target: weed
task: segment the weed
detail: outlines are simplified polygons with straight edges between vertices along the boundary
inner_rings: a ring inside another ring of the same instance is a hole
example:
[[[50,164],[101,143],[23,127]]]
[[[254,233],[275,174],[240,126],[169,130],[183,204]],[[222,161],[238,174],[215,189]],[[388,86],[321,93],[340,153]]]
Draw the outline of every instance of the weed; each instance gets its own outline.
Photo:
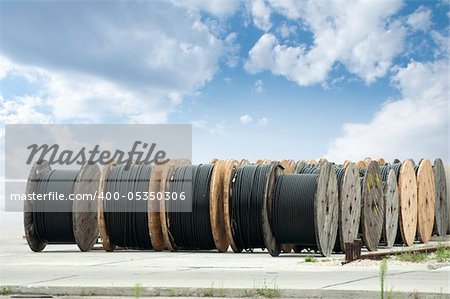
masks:
[[[280,297],[281,293],[277,286],[276,282],[274,280],[273,285],[273,287],[269,287],[269,286],[265,278],[262,284],[259,288],[256,288],[256,294],[262,297],[273,298]]]
[[[135,298],[140,298],[143,289],[141,284],[139,283],[135,283],[134,288],[134,294]]]
[[[8,287],[2,287],[0,294],[3,295],[10,295],[12,294],[12,290]]]
[[[449,262],[450,260],[450,248],[444,245],[440,244],[439,245],[435,253],[435,257],[438,262]]]
[[[425,262],[428,258],[428,257],[427,253],[422,253],[416,252],[410,253],[406,252],[399,255],[398,254],[398,258],[400,261],[407,262],[412,262],[416,263]]]
[[[317,259],[312,256],[307,256],[304,258],[304,262],[308,263],[317,262]]]
[[[387,260],[383,259],[380,265],[380,279],[381,295],[381,299],[384,299],[385,297],[385,283],[387,271]]]

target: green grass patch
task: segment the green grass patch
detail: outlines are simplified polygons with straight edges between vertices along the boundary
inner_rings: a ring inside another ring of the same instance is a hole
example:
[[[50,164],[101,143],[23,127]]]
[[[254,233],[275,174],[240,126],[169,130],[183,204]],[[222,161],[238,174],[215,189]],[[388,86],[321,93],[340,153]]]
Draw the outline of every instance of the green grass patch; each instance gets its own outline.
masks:
[[[2,287],[1,290],[0,294],[3,295],[10,295],[12,294],[12,290],[8,287]]]
[[[435,259],[439,262],[450,262],[450,248],[443,245],[439,245],[439,246],[435,253]]]
[[[317,259],[312,256],[307,256],[304,258],[304,262],[306,263],[310,263],[317,262]]]
[[[402,253],[397,256],[398,260],[405,262],[409,262],[418,263],[424,262],[428,260],[428,255],[427,253],[415,252],[404,252],[406,253]]]

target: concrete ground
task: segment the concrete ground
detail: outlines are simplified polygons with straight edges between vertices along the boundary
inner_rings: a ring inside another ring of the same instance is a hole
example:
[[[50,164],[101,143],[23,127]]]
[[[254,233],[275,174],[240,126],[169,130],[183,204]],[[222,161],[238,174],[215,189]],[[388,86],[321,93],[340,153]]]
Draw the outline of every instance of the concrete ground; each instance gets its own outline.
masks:
[[[303,254],[285,254],[275,258],[264,252],[234,254],[230,252],[225,253],[207,252],[156,252],[118,251],[110,253],[99,250],[83,253],[74,245],[57,245],[49,246],[41,253],[32,253],[23,238],[22,226],[19,214],[0,215],[0,294],[8,298],[10,294],[36,294],[96,296],[161,296],[238,297],[236,296],[327,298],[380,298],[380,261],[359,261],[342,266],[343,255],[334,255],[330,258],[317,258],[316,262],[306,264]],[[450,265],[431,262],[420,264],[388,261],[388,272],[386,280],[386,289],[397,298],[419,295],[423,297],[438,298],[450,298]]]

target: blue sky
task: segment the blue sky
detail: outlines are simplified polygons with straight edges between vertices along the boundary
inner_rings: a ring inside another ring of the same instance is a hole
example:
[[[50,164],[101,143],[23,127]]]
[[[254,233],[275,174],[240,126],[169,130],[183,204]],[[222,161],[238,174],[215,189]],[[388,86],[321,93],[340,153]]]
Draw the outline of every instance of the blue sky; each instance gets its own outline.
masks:
[[[339,162],[345,159],[357,160],[367,157],[393,159],[441,157],[448,161],[449,99],[449,1],[297,1],[291,0],[205,1],[171,1],[0,1],[0,107],[3,123],[193,123],[193,158],[195,163],[208,162],[211,158],[284,159],[305,159],[323,157]]]

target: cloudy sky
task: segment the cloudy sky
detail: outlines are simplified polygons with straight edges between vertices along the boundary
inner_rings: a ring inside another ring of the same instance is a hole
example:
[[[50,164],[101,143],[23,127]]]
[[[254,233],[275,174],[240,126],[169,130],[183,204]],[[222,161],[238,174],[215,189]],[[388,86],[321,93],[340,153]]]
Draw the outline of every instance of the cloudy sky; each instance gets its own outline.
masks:
[[[449,137],[449,1],[406,1],[395,0],[337,1],[253,0],[244,1],[171,0],[161,1],[0,1],[0,109],[4,123],[189,123],[193,125],[193,157],[195,163],[207,162],[212,158],[243,158],[298,159],[326,157],[334,161],[355,160],[367,157],[394,159],[442,157],[448,161]]]

